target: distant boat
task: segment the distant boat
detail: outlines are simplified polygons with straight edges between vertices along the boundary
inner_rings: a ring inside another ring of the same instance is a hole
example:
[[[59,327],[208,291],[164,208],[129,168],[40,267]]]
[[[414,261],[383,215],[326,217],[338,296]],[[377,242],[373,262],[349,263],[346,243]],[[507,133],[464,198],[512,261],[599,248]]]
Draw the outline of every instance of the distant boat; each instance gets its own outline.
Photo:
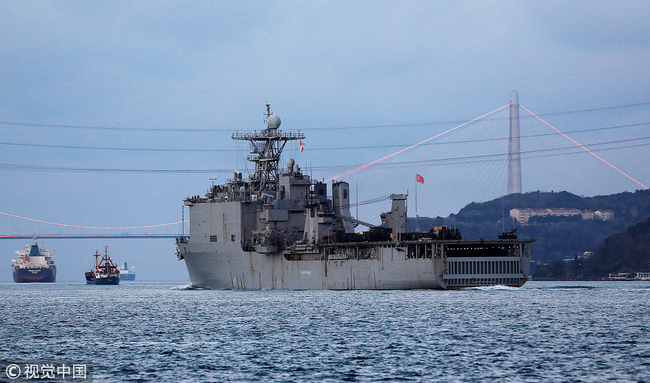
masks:
[[[14,281],[16,283],[45,282],[56,282],[56,267],[54,263],[52,255],[53,251],[48,251],[38,245],[35,237],[33,245],[26,244],[25,250],[16,251],[19,257],[13,260],[12,268]]]
[[[624,272],[617,273],[610,273],[608,279],[614,281],[650,281],[650,272],[636,272],[635,274]]]
[[[97,251],[94,255],[96,259],[95,268],[85,273],[87,284],[104,285],[118,285],[120,281],[120,271],[116,265],[112,261],[108,255],[107,246],[105,246],[105,251],[103,257],[99,260],[100,255]]]
[[[127,263],[128,262],[124,262],[124,266],[120,267],[118,266],[120,273],[120,279],[123,281],[135,281],[136,275],[135,271],[135,267],[128,268]]]
[[[635,277],[642,281],[650,281],[650,272],[637,272],[635,275]]]

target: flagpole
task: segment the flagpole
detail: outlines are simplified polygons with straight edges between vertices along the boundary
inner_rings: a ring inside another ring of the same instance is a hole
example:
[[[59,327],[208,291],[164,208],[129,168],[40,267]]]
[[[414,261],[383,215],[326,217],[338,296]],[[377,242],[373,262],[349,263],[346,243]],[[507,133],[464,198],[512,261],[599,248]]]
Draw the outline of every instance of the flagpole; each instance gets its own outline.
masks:
[[[416,218],[418,218],[418,211],[417,206],[418,208],[417,191],[417,178],[416,176],[415,191],[415,208]]]

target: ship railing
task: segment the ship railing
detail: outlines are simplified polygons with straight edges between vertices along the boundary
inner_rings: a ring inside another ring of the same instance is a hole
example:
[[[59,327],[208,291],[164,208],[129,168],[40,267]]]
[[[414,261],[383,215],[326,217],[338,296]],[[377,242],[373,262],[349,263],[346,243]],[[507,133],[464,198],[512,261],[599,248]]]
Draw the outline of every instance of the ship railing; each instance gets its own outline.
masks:
[[[380,259],[380,252],[378,246],[368,246],[362,245],[356,244],[358,245],[351,246],[344,248],[325,248],[326,259],[330,260],[363,259]]]
[[[267,157],[263,157],[261,153],[255,153],[247,156],[247,160],[251,162],[268,162],[279,161],[280,156]]]
[[[247,192],[243,193],[238,192],[236,193],[224,193],[223,195],[213,196],[205,200],[211,202],[244,202],[252,200],[251,194]]]
[[[304,139],[305,135],[303,133],[295,132],[286,132],[279,130],[273,132],[269,130],[264,130],[260,132],[256,131],[252,133],[232,133],[232,139],[237,140],[256,140],[274,138],[282,140],[291,140]]]
[[[294,252],[312,252],[316,250],[315,246],[310,244],[296,244],[291,247],[291,250]]]

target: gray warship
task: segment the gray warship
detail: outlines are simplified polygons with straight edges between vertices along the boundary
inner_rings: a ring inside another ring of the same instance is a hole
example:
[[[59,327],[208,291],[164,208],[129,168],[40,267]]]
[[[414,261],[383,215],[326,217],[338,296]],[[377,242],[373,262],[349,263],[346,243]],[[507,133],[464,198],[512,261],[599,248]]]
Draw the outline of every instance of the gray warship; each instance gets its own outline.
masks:
[[[327,183],[312,180],[292,159],[286,159],[286,169],[279,168],[281,154],[287,142],[306,138],[299,132],[284,132],[280,130],[281,118],[271,113],[267,104],[266,128],[258,132],[233,134],[231,139],[249,141],[252,150],[247,159],[255,164],[255,171],[246,180],[239,171],[223,185],[212,185],[204,196],[194,196],[183,199],[184,205],[189,207],[189,233],[176,238],[177,258],[185,262],[192,286],[217,289],[286,289],[301,290],[324,289],[338,290],[375,289],[447,289],[494,285],[521,286],[528,280],[530,268],[530,244],[535,239],[518,239],[514,231],[502,234],[496,239],[462,239],[458,230],[442,226],[433,227],[428,232],[409,233],[407,229],[407,194],[391,194],[391,210],[381,214],[381,224],[376,226],[356,220],[350,213],[350,197],[349,184],[343,181],[332,182],[330,199]],[[365,232],[354,232],[357,225],[369,227]]]

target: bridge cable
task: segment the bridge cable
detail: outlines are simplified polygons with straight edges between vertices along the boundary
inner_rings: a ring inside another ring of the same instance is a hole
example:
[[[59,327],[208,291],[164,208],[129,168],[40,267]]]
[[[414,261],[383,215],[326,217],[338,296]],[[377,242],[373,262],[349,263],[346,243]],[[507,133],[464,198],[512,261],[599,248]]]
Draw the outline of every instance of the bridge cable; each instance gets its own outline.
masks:
[[[575,144],[600,160],[609,166],[628,178],[636,183],[646,189],[650,189],[650,188],[615,166],[584,146],[561,131],[532,112],[521,104],[519,104],[520,107],[538,119],[542,122],[568,139]]]
[[[510,106],[512,104],[506,104],[506,105],[464,123],[448,130],[426,139],[420,142],[403,149],[366,164],[360,166],[352,170],[344,172],[331,178],[327,180],[327,182],[336,179],[352,174],[362,169],[364,169],[394,156],[421,145],[429,141],[444,135],[469,124],[485,117],[498,111]]]
[[[12,214],[0,211],[0,214],[12,217],[35,222],[67,227],[81,228],[94,229],[113,230],[132,229],[136,229],[158,227],[174,225],[180,224],[184,222],[188,222],[188,220],[161,224],[147,225],[142,226],[122,227],[103,227],[89,226],[66,224],[58,223],[35,219]]]

